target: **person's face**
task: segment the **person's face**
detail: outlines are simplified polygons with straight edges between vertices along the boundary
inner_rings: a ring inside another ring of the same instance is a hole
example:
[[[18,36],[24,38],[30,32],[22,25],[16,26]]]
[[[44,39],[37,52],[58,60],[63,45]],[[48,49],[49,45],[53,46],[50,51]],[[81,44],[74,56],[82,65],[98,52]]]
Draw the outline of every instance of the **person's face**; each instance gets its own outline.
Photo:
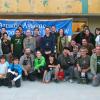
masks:
[[[64,33],[63,29],[60,29],[59,34],[61,36],[65,35],[64,34]]]
[[[63,55],[66,56],[68,55],[70,51],[66,49],[63,50]]]
[[[7,34],[4,34],[3,38],[5,39],[9,39],[8,38]]]
[[[1,58],[0,62],[1,60],[1,64],[4,64],[5,63],[5,59],[3,58]]]
[[[50,30],[51,29],[47,28],[45,30],[46,35],[50,35]]]
[[[86,40],[87,39],[83,39],[82,41],[82,45],[85,46],[88,44]]]
[[[87,50],[85,49],[81,49],[80,52],[81,56],[85,56],[87,54]]]
[[[39,34],[39,30],[37,29],[35,29],[34,32],[35,35],[38,35]]]
[[[37,51],[36,54],[37,58],[40,58],[42,56],[41,52]]]
[[[76,42],[75,41],[71,41],[71,45],[74,46],[76,45]]]
[[[53,62],[54,61],[54,57],[49,56],[51,57],[48,58],[50,59],[48,60]]]
[[[29,30],[26,31],[26,36],[31,36],[31,31]]]
[[[96,30],[96,35],[99,35],[100,33],[100,31],[98,30]]]
[[[7,29],[3,28],[1,30],[2,33],[6,32],[6,30]]]
[[[22,28],[22,27],[20,27],[18,28],[21,33],[23,31]]]
[[[89,36],[90,33],[89,30],[85,30],[85,35],[88,36]]]
[[[99,55],[100,55],[100,46],[97,46],[96,49],[96,54]]]
[[[19,62],[18,58],[17,60],[16,58],[14,61],[14,64],[18,64]]]
[[[28,47],[25,51],[26,56],[27,55],[30,55],[31,51]]]
[[[51,26],[53,27],[51,28],[52,32],[56,32],[56,27],[55,26]]]
[[[19,30],[16,31],[16,36],[20,36],[21,34]]]

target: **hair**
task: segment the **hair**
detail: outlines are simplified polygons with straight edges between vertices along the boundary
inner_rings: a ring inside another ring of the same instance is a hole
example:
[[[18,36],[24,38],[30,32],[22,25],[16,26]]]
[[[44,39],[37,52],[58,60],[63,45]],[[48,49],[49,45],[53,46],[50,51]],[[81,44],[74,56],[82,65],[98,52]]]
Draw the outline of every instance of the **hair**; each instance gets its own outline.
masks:
[[[0,58],[1,59],[6,59],[5,55],[2,55]]]
[[[19,25],[18,28],[20,27],[23,28],[22,25]]]
[[[60,32],[60,30],[63,30],[63,36],[65,36],[64,29],[60,28],[58,31],[58,35]]]
[[[45,29],[47,28],[51,29],[50,28],[49,26],[46,26]]]
[[[64,47],[63,50],[69,50],[70,51],[69,47]]]
[[[20,33],[20,30],[18,28],[14,31],[19,31]]]
[[[87,42],[88,42],[86,38],[83,38],[82,41],[85,39],[86,41]]]
[[[0,29],[5,28],[6,30],[6,27],[3,27]]]
[[[5,32],[4,31],[3,36],[6,34],[8,36],[7,32]]]
[[[53,61],[54,59],[53,63],[57,62],[56,61],[56,59],[55,54],[51,53],[49,56],[49,57],[53,57],[54,58]]]
[[[79,51],[83,50],[87,50],[85,51],[88,52],[88,49],[85,47],[81,47]]]
[[[42,51],[38,49],[37,51],[36,49],[36,53],[39,52],[42,54]]]
[[[39,32],[39,27],[36,27],[32,30],[34,30],[38,29]]]
[[[52,53],[48,56],[50,57],[54,57],[55,59],[55,54]]]
[[[19,60],[19,58],[17,57],[13,57],[13,62],[15,60]]]
[[[100,28],[96,28],[95,31],[95,33],[96,35],[96,31],[100,31]]]

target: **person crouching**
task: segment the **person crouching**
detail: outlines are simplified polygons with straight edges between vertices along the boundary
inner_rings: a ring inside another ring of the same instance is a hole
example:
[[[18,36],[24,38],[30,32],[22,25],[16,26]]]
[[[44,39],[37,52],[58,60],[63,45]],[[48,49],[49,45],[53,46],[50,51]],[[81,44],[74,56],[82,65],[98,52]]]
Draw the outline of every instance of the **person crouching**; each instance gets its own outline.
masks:
[[[12,86],[12,80],[14,82],[16,87],[20,87],[21,85],[21,80],[22,72],[22,68],[20,64],[19,63],[19,59],[16,57],[15,57],[12,64],[9,65],[7,76],[8,86],[10,89]]]

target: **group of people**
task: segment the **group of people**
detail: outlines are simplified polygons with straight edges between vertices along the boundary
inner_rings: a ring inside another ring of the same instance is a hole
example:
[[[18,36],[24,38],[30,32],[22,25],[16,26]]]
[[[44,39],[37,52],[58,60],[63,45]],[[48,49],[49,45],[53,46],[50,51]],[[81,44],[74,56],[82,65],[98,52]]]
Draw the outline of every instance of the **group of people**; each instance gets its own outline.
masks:
[[[63,81],[68,81],[72,83],[72,82],[83,83],[87,84],[88,83],[92,83],[93,86],[99,86],[100,84],[100,28],[96,28],[95,30],[95,34],[91,33],[91,32],[88,26],[86,25],[83,26],[81,31],[75,36],[72,36],[71,41],[69,41],[68,36],[65,35],[64,30],[65,29],[59,29],[59,31],[57,31],[55,26],[47,27],[45,27],[45,34],[42,38],[38,27],[35,27],[33,31],[34,31],[32,35],[32,32],[28,29],[24,34],[22,26],[19,25],[19,26],[12,37],[8,36],[7,32],[5,27],[2,27],[0,34],[0,86],[4,85],[5,86],[12,87],[14,82],[16,87],[20,87],[21,85],[21,80],[25,81],[26,80],[33,81],[38,80],[43,82],[44,83],[48,83],[52,81],[56,82],[57,83]]]

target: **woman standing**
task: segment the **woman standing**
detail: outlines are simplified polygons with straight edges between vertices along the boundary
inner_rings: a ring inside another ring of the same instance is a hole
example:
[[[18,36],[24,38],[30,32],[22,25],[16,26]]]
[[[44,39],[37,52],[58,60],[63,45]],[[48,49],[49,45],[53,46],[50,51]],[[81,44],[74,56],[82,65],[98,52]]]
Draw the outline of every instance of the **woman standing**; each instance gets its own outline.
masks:
[[[64,47],[68,46],[68,38],[69,37],[65,36],[64,31],[63,29],[60,29],[58,33],[59,33],[59,35],[57,39],[57,54],[60,55],[58,54],[62,53]]]
[[[10,61],[11,51],[11,43],[9,39],[8,38],[8,34],[6,33],[3,34],[2,43],[1,42],[2,45],[2,49],[3,53],[6,57],[7,61]]]

